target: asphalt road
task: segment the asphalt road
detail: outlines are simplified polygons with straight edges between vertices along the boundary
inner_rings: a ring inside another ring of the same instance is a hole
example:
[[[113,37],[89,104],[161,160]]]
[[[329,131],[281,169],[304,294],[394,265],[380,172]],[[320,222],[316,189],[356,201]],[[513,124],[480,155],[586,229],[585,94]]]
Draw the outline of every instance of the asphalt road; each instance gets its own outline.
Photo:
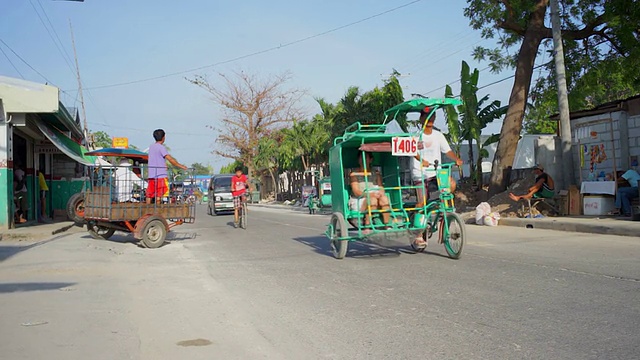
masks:
[[[640,238],[606,236],[504,227],[468,227],[468,240],[462,259],[450,260],[441,245],[431,244],[427,253],[414,254],[405,247],[388,247],[355,243],[344,260],[334,260],[323,232],[329,217],[277,209],[251,208],[248,230],[233,229],[231,216],[210,217],[200,210],[197,223],[176,228],[170,243],[156,250],[138,248],[126,234],[118,234],[110,241],[91,240],[83,233],[59,237],[42,243],[0,242],[0,352],[2,359],[636,359],[640,355]]]

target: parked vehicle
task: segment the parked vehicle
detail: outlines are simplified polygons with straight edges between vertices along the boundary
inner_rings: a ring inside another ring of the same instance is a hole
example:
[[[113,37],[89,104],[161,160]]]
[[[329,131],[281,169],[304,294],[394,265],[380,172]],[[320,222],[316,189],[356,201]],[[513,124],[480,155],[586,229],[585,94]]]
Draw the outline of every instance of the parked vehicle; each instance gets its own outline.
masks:
[[[233,199],[231,191],[231,182],[232,174],[219,174],[212,177],[209,185],[207,197],[208,197],[208,215],[217,215],[222,212],[233,212]]]

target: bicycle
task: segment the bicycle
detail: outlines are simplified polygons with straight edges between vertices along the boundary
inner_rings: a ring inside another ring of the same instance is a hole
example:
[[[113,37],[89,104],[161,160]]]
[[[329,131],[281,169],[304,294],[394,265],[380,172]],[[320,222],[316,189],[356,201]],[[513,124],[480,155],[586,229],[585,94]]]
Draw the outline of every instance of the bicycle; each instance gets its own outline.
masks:
[[[414,226],[419,226],[425,229],[421,237],[426,241],[431,238],[436,231],[438,232],[438,243],[443,244],[448,255],[454,259],[458,259],[462,255],[462,251],[466,234],[466,230],[461,217],[455,212],[454,201],[454,196],[450,189],[450,179],[451,169],[454,163],[442,164],[439,170],[437,160],[434,165],[437,172],[436,180],[437,180],[439,196],[435,199],[428,201],[425,211],[419,211],[414,216]],[[415,247],[412,242],[412,248],[418,252],[423,252],[426,247]]]
[[[247,228],[247,204],[246,195],[243,195],[241,201],[240,205],[238,209],[238,223],[239,227],[246,230]]]

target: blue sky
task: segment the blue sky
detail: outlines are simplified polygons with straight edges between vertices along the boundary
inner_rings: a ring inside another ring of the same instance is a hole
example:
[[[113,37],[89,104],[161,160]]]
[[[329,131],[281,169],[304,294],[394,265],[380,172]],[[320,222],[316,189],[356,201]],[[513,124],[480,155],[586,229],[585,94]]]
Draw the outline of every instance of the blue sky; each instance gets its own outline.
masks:
[[[487,64],[474,62],[471,56],[472,47],[479,45],[490,46],[493,42],[481,39],[479,32],[471,29],[463,15],[464,0],[423,0],[397,11],[300,43],[231,63],[194,72],[130,85],[100,88],[101,86],[144,79],[212,64],[280,45],[351,23],[410,2],[410,0],[378,1],[369,0],[243,1],[87,0],[83,3],[46,0],[22,0],[3,3],[0,38],[33,67],[55,85],[66,91],[61,96],[67,106],[79,106],[73,62],[69,21],[73,24],[76,45],[85,92],[85,102],[90,130],[106,130],[111,136],[128,137],[131,143],[144,148],[152,142],[151,132],[156,128],[165,128],[172,155],[185,164],[200,162],[217,168],[231,161],[210,153],[215,146],[215,135],[206,125],[217,125],[220,111],[204,91],[183,79],[200,73],[214,80],[217,72],[241,70],[262,75],[291,71],[292,79],[288,86],[304,89],[309,93],[302,104],[310,116],[320,111],[312,97],[322,97],[332,102],[339,100],[349,86],[358,85],[365,91],[382,84],[383,78],[394,68],[408,76],[400,78],[406,97],[413,93],[422,93],[433,97],[442,96],[443,90],[431,91],[459,79],[461,60],[467,60],[472,67],[483,69]],[[1,44],[0,46],[25,78],[37,82],[46,81]],[[513,80],[508,80],[480,91],[506,103]],[[72,65],[67,64],[45,28],[50,20]],[[8,76],[21,77],[4,55],[0,53],[0,74]],[[494,74],[484,70],[480,76],[480,86],[510,76],[512,72]],[[487,133],[500,131],[500,123],[487,127]],[[436,125],[444,126],[441,116]]]

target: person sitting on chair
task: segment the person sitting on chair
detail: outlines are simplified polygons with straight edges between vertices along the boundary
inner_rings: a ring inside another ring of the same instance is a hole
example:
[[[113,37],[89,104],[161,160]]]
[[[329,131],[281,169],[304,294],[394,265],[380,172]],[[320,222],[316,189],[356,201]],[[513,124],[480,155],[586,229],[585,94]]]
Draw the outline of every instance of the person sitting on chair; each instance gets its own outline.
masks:
[[[512,193],[508,194],[513,201],[526,200],[530,200],[533,198],[553,198],[555,194],[554,189],[554,182],[551,176],[544,172],[544,168],[539,165],[534,165],[533,171],[536,176],[535,182],[533,186],[528,189],[528,193],[521,195],[516,195]]]
[[[640,184],[640,174],[636,171],[631,169],[618,176],[618,187],[616,192],[615,205],[616,209],[608,214],[611,215],[617,215],[630,217],[632,214],[631,200],[640,196],[638,188]]]
[[[390,219],[389,204],[389,200],[383,189],[382,177],[379,172],[373,173],[371,167],[373,158],[372,154],[368,152],[364,152],[366,160],[366,173],[361,152],[358,152],[357,155],[360,168],[350,173],[350,184],[353,195],[349,201],[350,210],[359,211],[363,213],[368,213],[368,207],[367,200],[370,199],[370,205],[372,210],[386,210],[382,214],[383,223],[387,226]],[[370,215],[365,215],[364,226],[370,225],[371,220]],[[366,234],[371,232],[370,228],[362,231]]]

